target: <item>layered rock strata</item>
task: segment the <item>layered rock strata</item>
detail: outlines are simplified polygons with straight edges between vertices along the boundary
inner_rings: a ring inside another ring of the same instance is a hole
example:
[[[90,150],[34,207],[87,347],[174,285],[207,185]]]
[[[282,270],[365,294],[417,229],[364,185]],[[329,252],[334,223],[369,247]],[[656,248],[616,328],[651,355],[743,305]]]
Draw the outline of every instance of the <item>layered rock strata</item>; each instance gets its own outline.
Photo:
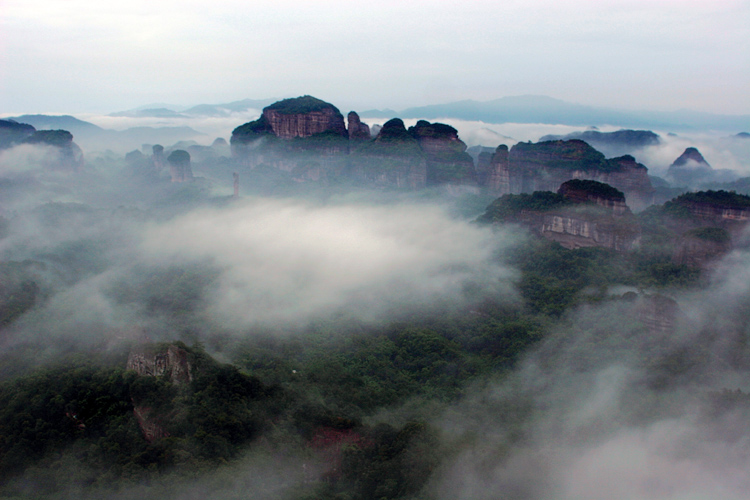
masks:
[[[561,183],[571,179],[586,179],[608,184],[624,192],[631,206],[638,210],[644,208],[652,203],[654,190],[648,177],[647,168],[628,155],[608,160],[602,154],[581,140],[562,141],[558,140],[535,143],[518,143],[509,150],[503,145],[498,148],[493,156],[485,185],[489,192],[497,195],[556,190]]]
[[[631,250],[640,241],[641,228],[627,205],[623,193],[606,184],[588,180],[571,180],[562,184],[557,193],[542,191],[531,194],[505,195],[499,198],[489,206],[487,211],[479,220],[484,222],[497,223],[513,222],[522,224],[541,236],[559,243],[569,249],[597,246],[623,252]]]

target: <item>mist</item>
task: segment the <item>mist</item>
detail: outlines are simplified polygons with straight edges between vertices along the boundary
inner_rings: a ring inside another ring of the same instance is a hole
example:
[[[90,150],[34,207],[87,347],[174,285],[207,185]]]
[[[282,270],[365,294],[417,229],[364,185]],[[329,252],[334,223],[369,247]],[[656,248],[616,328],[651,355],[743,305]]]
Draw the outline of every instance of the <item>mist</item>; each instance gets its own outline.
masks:
[[[661,291],[675,298],[680,310],[673,329],[661,333],[645,326],[639,302],[618,301],[579,308],[554,327],[550,336],[506,379],[478,384],[467,398],[437,419],[456,455],[433,479],[432,490],[436,497],[465,499],[502,498],[568,500],[597,498],[659,500],[670,499],[745,498],[749,482],[746,472],[750,466],[747,416],[750,409],[745,395],[748,391],[747,310],[750,294],[747,277],[750,255],[746,246],[727,256],[716,270],[707,289],[699,291]]]
[[[14,337],[28,340],[36,335],[82,339],[90,343],[142,336],[165,339],[184,336],[186,328],[199,339],[221,331],[240,336],[252,335],[253,329],[272,329],[283,332],[296,331],[313,321],[339,315],[367,323],[377,323],[436,308],[463,309],[490,296],[505,296],[509,302],[517,299],[511,285],[516,272],[502,265],[498,255],[520,237],[511,230],[497,232],[467,224],[434,205],[406,203],[393,206],[344,203],[319,204],[289,199],[247,198],[221,208],[199,208],[163,221],[139,211],[95,209],[79,204],[55,204],[25,213],[11,221],[11,234],[0,242],[0,253],[5,261],[40,261],[44,268],[36,271],[49,297],[14,323]]]

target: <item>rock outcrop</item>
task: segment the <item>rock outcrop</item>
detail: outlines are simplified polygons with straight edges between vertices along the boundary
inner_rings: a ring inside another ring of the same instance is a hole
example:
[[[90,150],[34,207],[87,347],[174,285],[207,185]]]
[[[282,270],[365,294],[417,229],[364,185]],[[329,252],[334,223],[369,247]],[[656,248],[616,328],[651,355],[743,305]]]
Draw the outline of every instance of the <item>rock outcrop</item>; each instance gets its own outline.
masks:
[[[170,168],[171,182],[185,182],[193,180],[193,175],[191,165],[191,156],[187,151],[179,149],[174,151],[166,158]]]
[[[253,169],[261,165],[269,166],[278,171],[287,172],[292,181],[324,181],[334,178],[341,178],[377,187],[407,189],[419,189],[429,185],[453,184],[477,186],[477,181],[473,159],[466,152],[466,145],[459,139],[457,131],[448,125],[421,121],[407,131],[402,120],[395,118],[380,127],[372,127],[378,133],[371,139],[371,129],[360,120],[356,112],[350,112],[347,117],[348,128],[344,127],[342,116],[334,106],[310,96],[277,102],[265,108],[259,119],[235,128],[231,141],[233,154],[247,167]]]
[[[271,128],[275,136],[285,139],[289,139],[297,137],[307,137],[326,132],[332,132],[344,136],[348,134],[344,125],[343,116],[335,106],[308,95],[302,97],[282,100],[263,109],[263,116]]]
[[[557,193],[546,191],[539,191],[532,194],[504,195],[493,202],[479,221],[493,223],[502,223],[513,222],[522,224],[541,236],[559,243],[569,249],[595,246],[607,248],[617,251],[629,251],[639,242],[641,232],[639,224],[626,204],[624,194],[611,186],[595,181],[575,179],[563,183]]]
[[[416,140],[424,154],[427,162],[427,175],[426,182],[428,186],[444,184],[477,185],[477,179],[473,160],[470,155],[466,153],[467,145],[459,139],[457,130],[449,125],[421,120],[407,130]]]
[[[712,268],[720,258],[729,253],[732,248],[732,238],[728,231],[719,227],[702,227],[685,232],[675,245],[673,260],[675,264],[706,269]]]
[[[558,140],[535,143],[518,143],[509,151],[504,147],[499,147],[493,157],[485,185],[489,192],[498,195],[528,193],[536,191],[553,191],[562,183],[571,179],[586,179],[608,184],[624,192],[631,205],[638,211],[652,203],[654,190],[649,179],[646,167],[636,162],[631,155],[607,160],[604,155],[581,140],[562,141]]]
[[[126,369],[135,371],[139,376],[156,377],[165,377],[173,384],[183,386],[191,382],[193,378],[191,364],[188,358],[188,352],[174,344],[163,346],[148,344],[133,349],[129,355],[126,365]],[[145,438],[149,442],[169,436],[169,432],[165,429],[164,424],[159,416],[154,414],[153,409],[135,398],[133,399],[134,415]]]
[[[732,233],[743,230],[750,218],[750,197],[732,192],[720,190],[715,192],[710,190],[682,194],[670,202],[665,203],[664,207],[673,217],[677,223],[681,222],[689,224],[693,227],[707,225],[712,225],[725,228]]]
[[[368,140],[371,138],[369,126],[361,121],[359,116],[356,112],[352,111],[347,114],[347,126],[349,141],[355,141]]]
[[[539,141],[567,140],[578,139],[586,142],[598,150],[608,155],[616,156],[631,153],[648,146],[652,146],[660,144],[660,138],[658,134],[648,130],[637,130],[621,129],[621,130],[610,132],[603,132],[596,130],[589,130],[563,135],[547,135],[542,137]]]
[[[659,294],[645,295],[639,297],[634,313],[644,324],[651,334],[656,335],[661,335],[673,333],[677,324],[681,311],[676,301],[669,297]]]
[[[698,191],[683,194],[659,206],[652,207],[644,220],[649,240],[656,242],[670,252],[674,264],[706,270],[712,269],[722,257],[732,250],[735,240],[743,237],[750,219],[750,197],[733,192],[721,191]]]
[[[404,189],[417,189],[424,188],[427,184],[427,162],[426,157],[418,142],[407,130],[401,119],[395,118],[385,123],[374,140],[362,144],[352,153],[351,162],[353,175],[358,181],[362,181],[367,184],[382,187],[394,187]]]
[[[37,130],[31,135],[25,138],[22,142],[24,144],[33,144],[53,147],[56,153],[54,157],[46,159],[44,166],[50,170],[67,171],[71,171],[76,172],[81,170],[84,164],[83,153],[81,149],[73,140],[73,135],[69,132],[65,130]]]
[[[32,126],[24,123],[20,123],[13,120],[4,120],[0,119],[0,149],[6,149],[21,143],[36,132],[36,129]]]
[[[671,179],[674,184],[682,186],[695,186],[699,184],[710,180],[714,172],[712,168],[704,158],[698,149],[693,147],[688,147],[669,167],[667,173],[667,177]]]
[[[192,381],[192,369],[187,352],[176,345],[170,344],[161,348],[152,345],[142,346],[131,351],[126,364],[126,369],[133,370],[141,376],[165,377],[175,384],[185,384]]]
[[[245,124],[235,129],[230,140],[232,153],[244,166],[253,169],[262,165],[287,174],[292,181],[322,181],[339,174],[345,169],[349,148],[349,134],[344,125],[343,117],[335,106],[310,96],[282,100],[265,108],[262,114],[257,120]]]

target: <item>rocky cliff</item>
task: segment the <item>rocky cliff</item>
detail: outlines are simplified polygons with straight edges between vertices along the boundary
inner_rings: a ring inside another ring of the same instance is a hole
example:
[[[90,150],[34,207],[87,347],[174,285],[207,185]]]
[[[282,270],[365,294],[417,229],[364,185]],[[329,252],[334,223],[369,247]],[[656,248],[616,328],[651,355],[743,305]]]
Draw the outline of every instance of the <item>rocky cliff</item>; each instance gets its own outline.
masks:
[[[167,158],[167,162],[170,168],[171,182],[187,182],[193,180],[193,175],[191,165],[191,156],[187,151],[178,149],[173,151]]]
[[[663,204],[651,207],[641,215],[644,225],[644,241],[647,246],[661,248],[664,254],[671,255],[673,264],[706,270],[712,269],[722,257],[731,251],[736,241],[743,238],[750,219],[750,197],[727,191],[698,191],[683,194]]]
[[[126,365],[126,369],[133,370],[141,376],[165,377],[175,384],[184,384],[192,381],[192,369],[187,352],[176,345],[170,344],[166,346],[160,346],[148,345],[134,348],[129,355]]]
[[[348,135],[344,123],[343,116],[337,108],[331,104],[307,95],[298,98],[286,99],[275,103],[263,109],[263,116],[276,136],[285,139],[289,139],[297,137],[308,137],[325,132],[332,132],[344,136]]]
[[[608,155],[616,156],[631,153],[648,146],[652,146],[660,144],[660,138],[658,134],[648,130],[637,130],[621,129],[621,130],[610,132],[603,132],[596,130],[589,130],[563,135],[547,135],[542,137],[539,141],[567,140],[578,139],[586,142],[598,150]]]
[[[652,203],[653,191],[646,167],[636,162],[631,155],[607,160],[604,155],[581,140],[564,141],[558,140],[535,143],[518,143],[509,151],[504,147],[499,147],[492,159],[485,186],[493,194],[515,194],[528,192],[556,190],[559,185],[570,179],[588,179],[608,184],[624,192],[629,204],[638,211]]]
[[[675,221],[690,224],[694,227],[709,224],[725,228],[731,232],[741,231],[750,219],[750,197],[736,193],[721,190],[717,191],[710,190],[685,193],[664,204],[665,210],[672,216]]]
[[[425,156],[427,163],[427,176],[426,181],[427,185],[453,184],[470,185],[477,186],[477,179],[473,160],[470,155],[466,152],[467,146],[459,139],[457,130],[449,125],[421,120],[408,130],[409,134],[414,137]]]
[[[350,160],[353,177],[364,183],[381,187],[394,187],[404,189],[417,189],[424,188],[427,184],[427,161],[426,156],[418,142],[407,130],[401,119],[394,118],[384,124],[375,139],[361,144],[353,153]]]
[[[661,339],[661,335],[673,333],[681,314],[681,311],[676,301],[669,297],[659,294],[645,295],[639,297],[633,314],[644,323],[644,324],[653,335],[658,335]]]
[[[68,130],[36,130],[33,126],[11,120],[0,120],[0,149],[4,149],[25,144],[51,147],[50,152],[41,162],[43,168],[50,170],[73,172],[80,171],[84,165],[83,151],[73,140],[73,136]]]
[[[624,194],[608,185],[591,180],[571,180],[562,184],[557,193],[546,191],[539,191],[532,194],[504,195],[493,202],[479,221],[491,223],[520,223],[539,235],[556,242],[567,248],[576,248],[597,246],[619,251],[629,251],[640,241],[640,226],[625,202]]]
[[[668,167],[667,176],[674,184],[681,186],[695,186],[712,178],[714,172],[712,168],[704,158],[698,149],[693,147],[689,147]]]
[[[371,135],[369,126],[361,121],[359,116],[356,112],[352,111],[347,116],[347,127],[349,140],[355,142],[353,141],[370,140]]]
[[[712,268],[720,258],[729,253],[732,248],[732,238],[727,230],[717,227],[702,227],[685,232],[676,243],[672,261],[677,264],[706,269]]]
[[[126,369],[135,371],[139,376],[156,377],[163,377],[176,385],[186,385],[193,380],[192,368],[187,352],[175,344],[161,345],[146,344],[131,350],[126,365]],[[137,398],[133,397],[134,415],[145,438],[149,442],[169,436],[169,432],[165,428],[163,421],[159,416],[154,414],[153,408]]]
[[[48,158],[45,162],[45,167],[51,170],[55,170],[71,172],[79,172],[83,167],[83,152],[73,140],[73,134],[65,130],[38,130],[23,140],[23,144],[36,144],[44,146],[52,146],[56,153],[53,158]]]
[[[24,123],[20,123],[13,120],[4,120],[0,119],[0,149],[6,149],[21,143],[36,132],[36,129],[32,126]]]
[[[232,153],[245,167],[252,169],[262,165],[287,174],[290,180],[302,182],[309,181],[323,181],[332,176],[338,176],[345,169],[349,148],[349,134],[344,125],[343,117],[335,106],[310,96],[303,96],[298,98],[282,100],[264,108],[262,115],[257,120],[245,124],[235,129],[230,140]],[[364,129],[360,125],[359,134]]]

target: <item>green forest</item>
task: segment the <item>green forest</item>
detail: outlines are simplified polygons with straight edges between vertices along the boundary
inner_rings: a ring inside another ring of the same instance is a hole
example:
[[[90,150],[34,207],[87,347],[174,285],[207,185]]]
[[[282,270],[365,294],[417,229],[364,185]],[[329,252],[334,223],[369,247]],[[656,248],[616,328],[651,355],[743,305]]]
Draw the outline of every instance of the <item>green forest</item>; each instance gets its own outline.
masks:
[[[726,411],[748,413],[750,397],[718,375],[747,372],[747,294],[741,290],[729,300],[715,302],[723,284],[714,267],[676,262],[674,254],[681,237],[739,246],[737,228],[705,220],[689,210],[689,202],[746,203],[746,196],[723,192],[692,193],[634,215],[641,231],[638,247],[626,253],[600,247],[568,248],[517,225],[513,218],[523,211],[549,212],[571,204],[557,193],[507,195],[493,201],[482,193],[455,197],[437,193],[374,195],[360,192],[314,193],[303,202],[278,199],[277,211],[321,211],[358,204],[371,211],[390,204],[414,211],[442,204],[441,215],[491,241],[490,258],[470,274],[463,260],[429,272],[461,281],[450,295],[432,292],[425,304],[396,306],[374,320],[355,307],[313,314],[292,326],[263,323],[233,327],[205,319],[219,307],[209,299],[238,273],[255,272],[209,255],[140,260],[150,250],[130,244],[145,229],[164,246],[177,237],[167,231],[175,221],[189,221],[193,210],[232,214],[232,200],[207,196],[198,185],[163,187],[145,208],[102,209],[83,203],[50,203],[0,221],[4,260],[0,264],[0,366],[0,498],[185,498],[191,488],[210,498],[365,499],[442,499],[444,484],[471,452],[478,471],[491,475],[512,463],[519,451],[533,447],[537,426],[565,402],[562,381],[571,380],[585,394],[592,377],[619,362],[640,374],[626,389],[616,419],[597,415],[587,429],[596,440],[618,426],[646,426],[693,410],[702,428],[715,433]],[[119,330],[102,319],[90,320],[88,308],[106,302],[108,315],[127,314],[133,328]],[[155,365],[167,363],[160,373],[142,374],[126,366],[145,344]],[[314,276],[296,267],[286,293],[295,296]],[[206,234],[192,234],[185,247],[199,247],[211,239],[209,227],[199,226]],[[697,320],[688,304],[702,300],[716,305]],[[522,487],[508,485],[509,498],[537,498]],[[532,366],[541,373],[537,387],[519,375]],[[185,358],[183,380],[175,378],[174,352]],[[720,439],[739,439],[747,429],[742,424]],[[495,270],[508,270],[508,283],[500,286]],[[385,292],[398,298],[398,276]],[[376,257],[387,247],[360,248]],[[81,293],[61,303],[68,287]],[[690,342],[673,341],[681,330]],[[490,275],[488,286],[475,276]]]

